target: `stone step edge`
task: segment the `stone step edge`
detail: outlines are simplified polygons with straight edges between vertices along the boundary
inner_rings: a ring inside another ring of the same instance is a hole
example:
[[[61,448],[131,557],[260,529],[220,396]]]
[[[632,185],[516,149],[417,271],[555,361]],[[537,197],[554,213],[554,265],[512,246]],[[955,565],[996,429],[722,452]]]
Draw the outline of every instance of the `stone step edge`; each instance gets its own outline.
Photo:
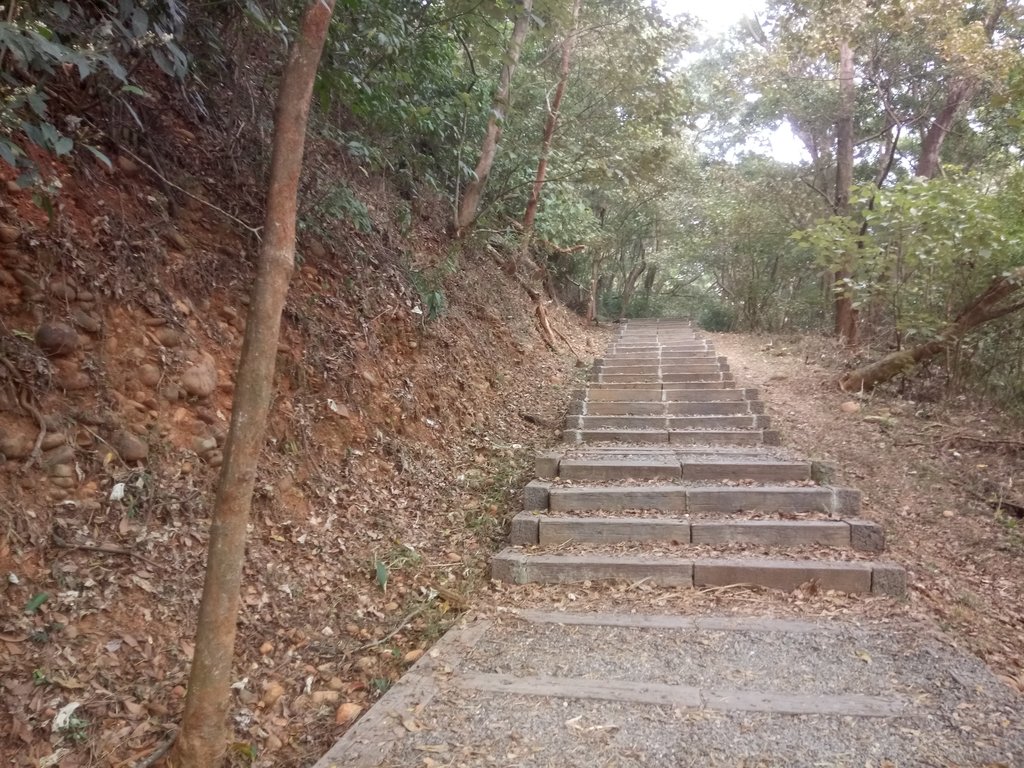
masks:
[[[559,546],[570,542],[598,544],[653,542],[673,542],[683,545],[717,545],[743,543],[754,545],[789,546],[829,546],[876,553],[884,551],[885,537],[883,528],[876,522],[858,518],[796,521],[782,520],[696,520],[692,521],[658,518],[603,517],[599,518],[561,517],[522,511],[512,519],[509,540],[512,546]]]
[[[758,389],[729,387],[701,389],[679,389],[656,386],[640,388],[622,388],[610,387],[593,390],[597,392],[615,392],[617,397],[629,393],[630,397],[613,400],[598,396],[594,398],[588,390],[579,389],[570,394],[570,409],[575,406],[590,403],[604,402],[613,403],[701,403],[710,402],[721,403],[744,402],[761,402]],[[707,400],[696,394],[697,399],[691,399],[695,394],[705,392],[720,393],[724,392],[737,393],[741,397],[731,400]],[[637,395],[642,395],[644,399],[640,399]]]
[[[763,414],[753,413],[740,413],[738,414],[690,414],[644,415],[567,414],[564,420],[565,430],[589,431],[593,429],[694,429],[716,429],[725,428],[730,424],[735,424],[737,429],[768,429],[771,425],[771,417]],[[704,426],[697,426],[703,422],[712,422]]]
[[[535,473],[538,479],[552,479],[564,476],[562,461],[566,462],[564,469],[571,470],[572,480],[633,479],[678,479],[709,480],[713,479],[732,480],[756,479],[773,472],[785,476],[773,478],[779,482],[811,480],[827,485],[835,470],[823,462],[779,459],[762,459],[744,460],[742,456],[698,461],[688,460],[677,455],[653,454],[644,459],[603,459],[599,454],[582,458],[566,458],[561,450],[538,454],[535,459]],[[608,477],[616,473],[607,470],[620,470],[618,476]],[[623,454],[628,454],[630,449],[623,449]]]
[[[523,488],[523,511],[545,511],[552,509],[557,511],[610,509],[597,503],[604,496],[604,503],[623,504],[629,497],[648,496],[647,503],[630,503],[629,509],[658,509],[675,512],[698,511],[732,511],[745,508],[746,497],[765,494],[799,498],[806,497],[825,507],[814,511],[840,516],[858,513],[861,506],[861,493],[859,489],[837,486],[823,485],[806,487],[765,484],[754,486],[705,485],[699,486],[683,486],[672,484],[629,486],[611,486],[580,485],[555,487],[551,481],[535,479]],[[573,506],[573,497],[582,498],[587,496],[594,498],[594,503],[587,502],[588,506]],[[709,505],[716,496],[721,498],[721,507]],[[768,511],[762,505],[749,508]],[[789,510],[793,507],[779,508],[770,511]],[[697,498],[702,498],[702,504],[695,503]]]
[[[588,429],[586,430],[563,430],[562,437],[564,442],[576,444],[591,442],[625,442],[688,445],[741,445],[762,444],[768,446],[781,446],[781,436],[778,430],[770,429],[730,430],[697,429],[689,430],[631,430],[609,429]]]
[[[876,561],[838,561],[780,560],[761,558],[685,558],[658,556],[636,556],[527,554],[506,548],[493,556],[491,562],[491,579],[515,584],[538,583],[557,584],[601,580],[641,581],[658,586],[687,587],[724,587],[748,585],[792,591],[811,581],[817,582],[818,589],[896,597],[906,596],[907,578],[905,569],[896,563]]]

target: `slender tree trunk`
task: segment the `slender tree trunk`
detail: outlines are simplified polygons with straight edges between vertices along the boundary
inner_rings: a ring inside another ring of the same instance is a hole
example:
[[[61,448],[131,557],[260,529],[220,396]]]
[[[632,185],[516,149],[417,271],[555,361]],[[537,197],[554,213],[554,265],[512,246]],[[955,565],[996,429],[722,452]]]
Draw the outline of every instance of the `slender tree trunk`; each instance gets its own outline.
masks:
[[[639,279],[646,269],[647,265],[646,260],[643,260],[631,270],[624,278],[622,288],[619,317],[620,321],[626,317],[631,302]]]
[[[593,323],[596,319],[596,305],[598,286],[598,273],[599,261],[592,257],[591,264],[590,287],[586,316],[587,323]]]
[[[839,118],[837,122],[836,174],[835,195],[835,213],[839,216],[846,216],[849,212],[849,200],[852,184],[854,144],[853,139],[854,99],[855,99],[853,50],[847,41],[843,40],[839,45]],[[846,280],[852,276],[851,254],[847,253],[842,255],[842,264],[835,274],[835,331],[847,346],[855,346],[858,342],[858,325],[852,297],[844,285]]]
[[[847,391],[868,391],[902,373],[908,372],[918,365],[929,360],[959,342],[971,331],[983,324],[1024,309],[1024,301],[1006,303],[1008,299],[1024,289],[1024,267],[1019,267],[1009,273],[995,277],[986,290],[957,315],[955,320],[939,332],[936,338],[919,346],[891,353],[877,361],[847,374],[840,381],[840,387]]]
[[[523,0],[520,12],[515,22],[495,93],[478,162],[475,169],[475,178],[467,183],[457,211],[455,224],[456,236],[462,236],[475,221],[488,177],[493,165],[510,103],[511,83],[531,21],[533,0]]]
[[[239,360],[231,423],[212,515],[205,581],[198,621],[195,649],[181,729],[168,760],[174,768],[214,768],[222,762],[227,741],[226,727],[241,580],[253,488],[271,397],[281,318],[294,265],[297,197],[312,90],[335,0],[313,0],[307,5],[298,35],[291,49],[279,87],[264,233],[244,341]]]
[[[941,109],[934,119],[923,133],[920,152],[914,175],[931,179],[939,172],[941,149],[962,106],[971,97],[974,87],[966,81],[957,81],[951,85]]]
[[[570,72],[571,58],[578,34],[580,9],[583,0],[573,0],[572,15],[572,29],[563,41],[559,78],[554,95],[549,107],[534,183],[528,200],[523,219],[524,243],[528,244],[536,216],[537,209],[546,174],[550,150],[560,113],[560,109],[564,96]]]

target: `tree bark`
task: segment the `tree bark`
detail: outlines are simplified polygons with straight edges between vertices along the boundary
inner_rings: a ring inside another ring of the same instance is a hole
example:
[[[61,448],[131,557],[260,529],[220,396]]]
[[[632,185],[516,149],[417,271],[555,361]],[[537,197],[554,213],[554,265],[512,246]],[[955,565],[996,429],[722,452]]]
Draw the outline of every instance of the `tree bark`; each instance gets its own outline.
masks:
[[[939,172],[941,149],[954,121],[962,106],[973,94],[974,88],[970,83],[963,81],[955,81],[950,87],[942,107],[923,135],[920,152],[915,169],[915,175],[926,178],[933,178]]]
[[[475,220],[487,181],[495,159],[510,101],[512,80],[531,21],[533,0],[523,0],[520,12],[515,22],[495,93],[478,162],[475,169],[475,178],[467,183],[456,214],[455,231],[457,237],[463,236]]]
[[[334,7],[334,0],[312,0],[307,6],[280,82],[265,218],[265,228],[246,331],[238,365],[232,416],[212,516],[204,589],[199,614],[194,655],[181,729],[167,761],[175,768],[214,768],[222,763],[227,741],[226,723],[229,701],[240,587],[253,489],[271,398],[281,318],[293,269],[297,199],[312,89]]]
[[[1024,267],[1019,267],[1007,274],[994,278],[986,290],[958,314],[955,320],[940,331],[935,339],[913,348],[891,353],[875,362],[844,375],[838,384],[844,391],[868,391],[902,373],[908,372],[918,365],[929,360],[960,340],[980,325],[1024,309],[1024,301],[1009,303],[1006,301],[1024,288]]]
[[[620,321],[625,318],[635,291],[638,280],[647,268],[647,263],[645,259],[638,264],[627,274],[623,276],[623,281],[619,315],[618,318]]]
[[[842,39],[839,44],[839,118],[837,122],[835,212],[837,216],[847,216],[849,212],[849,199],[852,185],[854,150],[853,127],[855,103],[853,51],[848,41]],[[851,254],[844,253],[840,267],[835,273],[835,330],[846,346],[856,346],[858,342],[858,329],[857,316],[850,293],[845,287],[845,281],[852,276]]]
[[[550,150],[559,117],[561,104],[563,100],[570,72],[571,58],[578,34],[580,9],[583,0],[573,0],[572,15],[572,29],[563,41],[559,77],[555,92],[549,107],[534,183],[528,200],[523,219],[524,243],[528,243],[536,217],[537,209],[546,174]]]

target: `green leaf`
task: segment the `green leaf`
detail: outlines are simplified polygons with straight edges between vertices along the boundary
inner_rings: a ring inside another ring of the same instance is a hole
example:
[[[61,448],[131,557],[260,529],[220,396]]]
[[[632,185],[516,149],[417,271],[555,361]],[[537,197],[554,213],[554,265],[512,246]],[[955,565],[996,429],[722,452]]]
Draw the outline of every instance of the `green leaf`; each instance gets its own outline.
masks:
[[[383,561],[375,560],[375,575],[376,581],[382,590],[386,592],[387,584],[389,576],[389,571],[387,566]]]
[[[54,143],[54,151],[57,156],[63,156],[68,154],[73,149],[74,143],[70,137],[64,136],[60,136]]]
[[[106,166],[108,170],[112,170],[112,163],[108,156],[95,147],[90,145],[82,145],[86,149],[92,153],[98,160]]]
[[[36,594],[29,600],[24,609],[25,614],[35,614],[40,608],[50,597],[48,593],[42,592]]]

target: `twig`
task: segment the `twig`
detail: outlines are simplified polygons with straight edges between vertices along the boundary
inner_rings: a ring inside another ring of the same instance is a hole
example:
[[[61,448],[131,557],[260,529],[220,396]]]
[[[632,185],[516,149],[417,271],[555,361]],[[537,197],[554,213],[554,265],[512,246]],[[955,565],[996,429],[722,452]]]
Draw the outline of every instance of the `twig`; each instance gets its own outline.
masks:
[[[75,550],[91,551],[100,553],[121,555],[141,560],[155,567],[161,567],[158,563],[134,551],[113,545],[76,543],[68,542],[53,534],[52,538],[54,545],[60,548]]]
[[[167,753],[174,743],[178,734],[176,732],[161,743],[154,752],[134,766],[134,768],[150,768],[155,764]]]
[[[551,327],[554,332],[567,346],[576,358],[578,363],[585,366],[585,361],[572,345],[570,341],[555,327],[551,325]]]
[[[405,616],[397,627],[386,635],[379,639],[366,644],[356,650],[363,651],[380,645],[386,642],[403,630],[407,624],[415,617],[427,609],[427,605],[424,604],[419,606]]]

